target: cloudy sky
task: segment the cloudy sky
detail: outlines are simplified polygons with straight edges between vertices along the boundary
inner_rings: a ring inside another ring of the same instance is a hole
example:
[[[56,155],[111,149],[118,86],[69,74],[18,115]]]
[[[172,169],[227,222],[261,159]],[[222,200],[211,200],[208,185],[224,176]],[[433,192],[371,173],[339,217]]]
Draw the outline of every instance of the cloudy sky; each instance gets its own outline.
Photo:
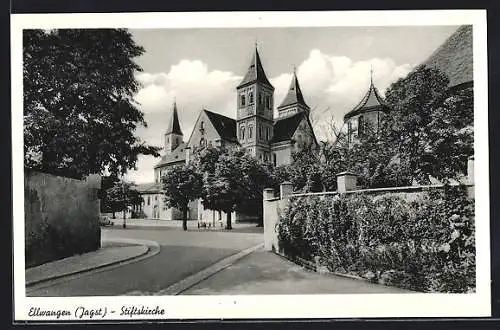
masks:
[[[139,128],[137,132],[141,139],[153,145],[162,146],[162,138],[174,98],[177,100],[181,128],[187,141],[199,112],[202,107],[234,118],[236,106],[236,87],[247,70],[256,41],[265,71],[275,89],[275,103],[279,105],[289,86],[292,68],[296,66],[299,80],[306,101],[311,108],[316,132],[320,140],[328,137],[327,125],[332,122],[341,126],[343,115],[358,103],[369,86],[370,68],[373,67],[373,77],[376,87],[383,93],[388,86],[423,61],[459,27],[455,26],[419,26],[415,27],[356,27],[220,29],[148,29],[130,30],[136,43],[144,47],[146,51],[136,62],[145,70],[136,76],[143,86],[136,96],[148,124],[148,128]],[[128,179],[138,183],[153,182],[153,167],[159,160],[152,157],[140,157],[136,171],[129,172]]]

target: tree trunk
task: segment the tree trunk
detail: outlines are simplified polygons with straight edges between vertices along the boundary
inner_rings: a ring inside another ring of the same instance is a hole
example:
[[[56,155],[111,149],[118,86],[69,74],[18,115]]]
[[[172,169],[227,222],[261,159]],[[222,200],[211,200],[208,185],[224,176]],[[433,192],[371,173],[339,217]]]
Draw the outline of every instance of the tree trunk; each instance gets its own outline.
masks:
[[[232,213],[229,209],[229,211],[225,211],[227,215],[226,227],[225,229],[231,230],[232,228]]]
[[[182,213],[183,229],[185,231],[187,231],[187,214],[188,210],[187,207],[185,207],[182,209]]]
[[[113,210],[112,213],[112,218],[115,219],[116,219],[115,212],[115,210]]]

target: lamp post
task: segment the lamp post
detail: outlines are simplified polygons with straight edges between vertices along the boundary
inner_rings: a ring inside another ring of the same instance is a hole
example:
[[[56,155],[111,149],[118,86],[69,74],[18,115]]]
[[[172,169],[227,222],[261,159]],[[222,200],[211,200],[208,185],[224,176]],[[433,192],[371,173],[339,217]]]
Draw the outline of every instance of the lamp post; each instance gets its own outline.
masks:
[[[123,228],[126,229],[126,201],[125,188],[125,184],[122,178],[122,194],[124,206],[123,213]]]

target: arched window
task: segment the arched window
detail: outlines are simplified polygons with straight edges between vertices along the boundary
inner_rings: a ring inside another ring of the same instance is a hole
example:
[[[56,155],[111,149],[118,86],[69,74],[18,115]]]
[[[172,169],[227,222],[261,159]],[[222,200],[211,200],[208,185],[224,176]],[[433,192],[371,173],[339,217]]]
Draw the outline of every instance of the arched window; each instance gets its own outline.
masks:
[[[249,104],[253,104],[254,102],[254,95],[252,91],[250,92],[249,93]]]
[[[240,104],[241,106],[245,106],[246,101],[245,99],[245,95],[241,95],[240,98]]]
[[[248,128],[248,138],[251,139],[253,134],[253,125],[249,125]]]
[[[244,140],[245,138],[245,127],[246,126],[242,125],[240,127],[240,140]]]

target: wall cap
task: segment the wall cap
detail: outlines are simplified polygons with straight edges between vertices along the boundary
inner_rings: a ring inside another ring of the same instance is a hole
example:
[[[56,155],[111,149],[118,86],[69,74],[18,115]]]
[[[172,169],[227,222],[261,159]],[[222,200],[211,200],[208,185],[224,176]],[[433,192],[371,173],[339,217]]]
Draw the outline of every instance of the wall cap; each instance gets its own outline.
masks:
[[[341,172],[337,174],[335,175],[337,176],[344,176],[348,175],[357,176],[357,174],[347,171],[343,171],[345,172]]]

